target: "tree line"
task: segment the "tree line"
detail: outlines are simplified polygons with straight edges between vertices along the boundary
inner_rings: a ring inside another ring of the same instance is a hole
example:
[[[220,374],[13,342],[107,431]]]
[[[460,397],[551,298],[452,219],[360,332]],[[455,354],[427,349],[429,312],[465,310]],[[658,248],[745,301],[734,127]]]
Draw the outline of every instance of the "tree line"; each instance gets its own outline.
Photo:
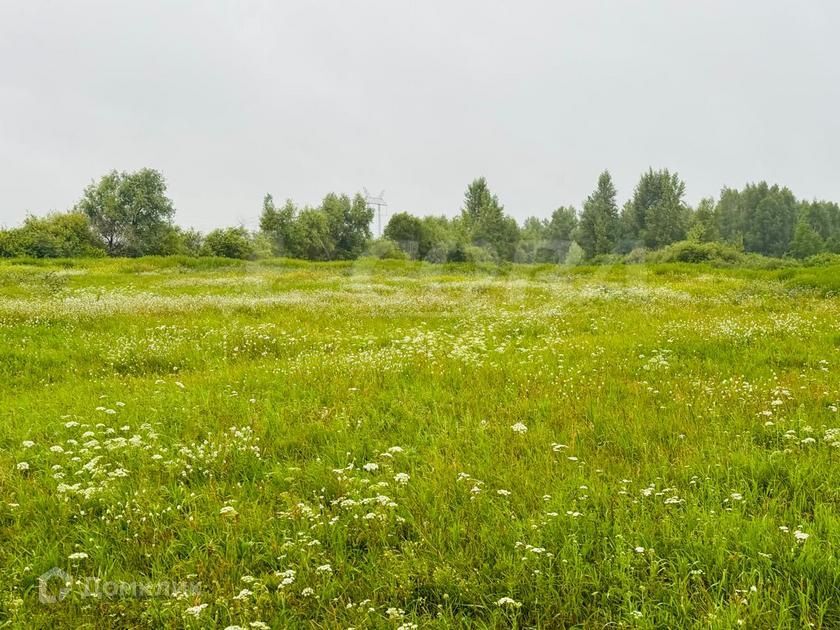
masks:
[[[532,216],[519,225],[506,211],[483,177],[474,180],[467,188],[458,214],[453,218],[396,213],[390,218],[380,239],[373,239],[370,228],[374,214],[361,195],[327,194],[318,206],[298,206],[289,199],[278,206],[270,194],[264,198],[258,231],[250,231],[241,226],[217,229],[204,234],[174,224],[175,210],[161,173],[151,168],[130,173],[113,171],[86,187],[79,202],[68,212],[27,217],[21,226],[0,231],[0,257],[65,257],[161,255],[218,256],[246,259],[279,256],[321,261],[354,259],[363,255],[384,258],[406,258],[435,262],[500,261],[566,263],[644,260],[649,253],[664,252],[675,260],[736,259],[741,253],[802,259],[823,253],[840,253],[840,208],[835,202],[798,200],[788,188],[763,182],[746,185],[743,189],[723,188],[718,199],[704,198],[693,208],[685,200],[685,182],[667,169],[643,172],[629,199],[619,208],[616,189],[609,171],[602,172],[593,191],[583,202],[580,209],[563,205],[544,218]]]

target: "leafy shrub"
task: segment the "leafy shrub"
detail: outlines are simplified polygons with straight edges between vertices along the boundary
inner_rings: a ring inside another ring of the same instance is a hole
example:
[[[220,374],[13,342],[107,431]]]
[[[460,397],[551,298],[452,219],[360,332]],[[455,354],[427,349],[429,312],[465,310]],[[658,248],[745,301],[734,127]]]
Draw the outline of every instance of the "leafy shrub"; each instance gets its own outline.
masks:
[[[820,266],[818,267],[840,265],[840,255],[828,253],[821,253],[806,259],[803,264],[806,266],[813,267]]]
[[[93,232],[86,216],[77,212],[69,213],[54,213],[44,217],[28,216],[21,227],[0,232],[0,256],[7,257],[56,258],[71,257],[98,257],[105,254],[102,242]]]
[[[743,255],[738,250],[731,246],[716,242],[702,243],[687,241],[681,241],[672,244],[657,252],[653,256],[656,262],[717,263],[733,264],[743,260]]]
[[[632,250],[625,256],[624,261],[628,264],[637,264],[646,263],[648,256],[648,250],[643,247],[637,247]]]
[[[243,227],[230,228],[216,229],[206,235],[202,249],[202,255],[239,259],[253,259],[257,256],[251,234]]]
[[[394,259],[398,260],[407,258],[406,254],[395,241],[385,238],[373,241],[370,245],[366,253],[367,256],[380,259]]]

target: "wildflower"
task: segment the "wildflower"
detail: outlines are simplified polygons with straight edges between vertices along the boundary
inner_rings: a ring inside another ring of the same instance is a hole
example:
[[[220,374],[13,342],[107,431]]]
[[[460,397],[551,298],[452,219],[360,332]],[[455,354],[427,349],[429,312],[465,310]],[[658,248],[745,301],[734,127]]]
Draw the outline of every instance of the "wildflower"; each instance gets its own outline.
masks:
[[[325,564],[317,567],[316,570],[317,573],[328,573],[328,574],[333,572],[333,570],[330,564]]]
[[[301,595],[304,597],[308,597],[314,595],[314,591],[315,590],[310,587],[306,587],[301,591]]]
[[[197,618],[201,613],[209,604],[203,603],[187,608],[185,611],[186,614],[191,615]]]
[[[370,472],[371,473],[375,472],[379,469],[379,465],[377,463],[373,462],[369,462],[369,463],[364,464],[363,468],[366,472]]]
[[[804,542],[809,538],[809,534],[806,533],[798,529],[794,531],[794,536],[798,543],[799,542]]]
[[[503,489],[497,489],[497,494],[501,496],[510,496],[511,492],[509,490]]]
[[[258,630],[269,630],[270,626],[261,620],[257,620],[249,623],[249,626]]]
[[[18,471],[28,471],[30,467],[29,463],[25,461],[22,461],[17,463],[16,467]]]
[[[62,446],[58,445],[54,445],[49,448],[50,452],[61,454],[59,453],[64,453],[64,450]]]
[[[496,601],[496,605],[500,607],[514,607],[516,608],[521,607],[522,604],[509,597],[502,597]]]
[[[242,600],[246,599],[252,595],[254,595],[252,591],[246,588],[240,591],[239,594],[233,597],[234,600]]]
[[[389,619],[399,619],[403,617],[404,613],[402,609],[394,607],[390,607],[386,610],[386,614]]]
[[[524,424],[520,422],[518,422],[511,426],[511,428],[515,433],[519,434],[523,434],[527,432],[528,431],[528,427]]]
[[[637,546],[634,550],[636,553],[640,553],[640,554],[645,552],[645,548],[641,546]]]
[[[735,492],[734,492],[730,494],[730,498],[734,501],[741,501],[743,498],[742,494]]]
[[[33,441],[29,440],[24,440],[22,443],[23,448],[30,448],[34,446],[35,444]]]
[[[389,448],[388,447],[388,452],[392,454],[401,453],[403,452],[403,448],[399,446],[393,446]]]
[[[77,552],[70,554],[68,557],[69,560],[83,560],[88,558],[89,557],[87,553],[83,552]]]
[[[405,485],[410,481],[410,477],[407,473],[399,472],[394,477],[394,481],[399,484]]]
[[[234,507],[230,506],[225,506],[220,509],[219,514],[222,515],[236,516],[238,513]]]

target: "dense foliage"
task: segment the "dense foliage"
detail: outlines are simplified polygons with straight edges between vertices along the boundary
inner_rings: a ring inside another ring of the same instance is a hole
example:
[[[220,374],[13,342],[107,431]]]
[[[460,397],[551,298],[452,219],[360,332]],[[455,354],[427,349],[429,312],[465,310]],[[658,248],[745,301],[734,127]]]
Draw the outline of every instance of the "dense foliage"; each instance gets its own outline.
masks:
[[[584,200],[580,214],[571,206],[559,206],[548,218],[528,217],[521,226],[508,213],[482,176],[468,185],[458,216],[415,216],[402,211],[392,215],[380,239],[373,241],[370,227],[374,214],[361,195],[328,193],[317,207],[297,206],[291,199],[278,206],[271,195],[265,195],[257,233],[241,227],[217,229],[205,235],[173,225],[175,209],[166,192],[166,183],[159,171],[145,169],[132,173],[110,172],[86,188],[76,207],[69,213],[27,218],[22,226],[0,231],[0,257],[64,257],[168,255],[207,255],[243,259],[277,256],[321,261],[348,260],[364,256],[383,258],[401,257],[432,262],[473,262],[578,263],[582,261],[633,263],[660,260],[702,260],[735,263],[750,255],[803,260],[827,253],[840,253],[840,207],[834,202],[797,199],[788,188],[762,182],[747,185],[741,190],[724,187],[718,199],[704,198],[693,209],[685,200],[685,181],[667,169],[643,172],[630,198],[619,210],[618,195],[609,171],[600,174],[595,190]]]

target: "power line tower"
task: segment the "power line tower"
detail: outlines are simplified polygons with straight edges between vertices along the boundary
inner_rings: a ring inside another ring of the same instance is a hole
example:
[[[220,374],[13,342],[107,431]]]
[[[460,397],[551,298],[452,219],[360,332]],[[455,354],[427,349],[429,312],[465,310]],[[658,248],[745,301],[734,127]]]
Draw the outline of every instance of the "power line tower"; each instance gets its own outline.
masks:
[[[387,203],[384,199],[384,190],[382,190],[378,196],[372,195],[367,189],[363,187],[365,195],[365,200],[368,207],[375,210],[377,218],[377,236],[382,237],[382,219],[383,207],[387,213]]]

